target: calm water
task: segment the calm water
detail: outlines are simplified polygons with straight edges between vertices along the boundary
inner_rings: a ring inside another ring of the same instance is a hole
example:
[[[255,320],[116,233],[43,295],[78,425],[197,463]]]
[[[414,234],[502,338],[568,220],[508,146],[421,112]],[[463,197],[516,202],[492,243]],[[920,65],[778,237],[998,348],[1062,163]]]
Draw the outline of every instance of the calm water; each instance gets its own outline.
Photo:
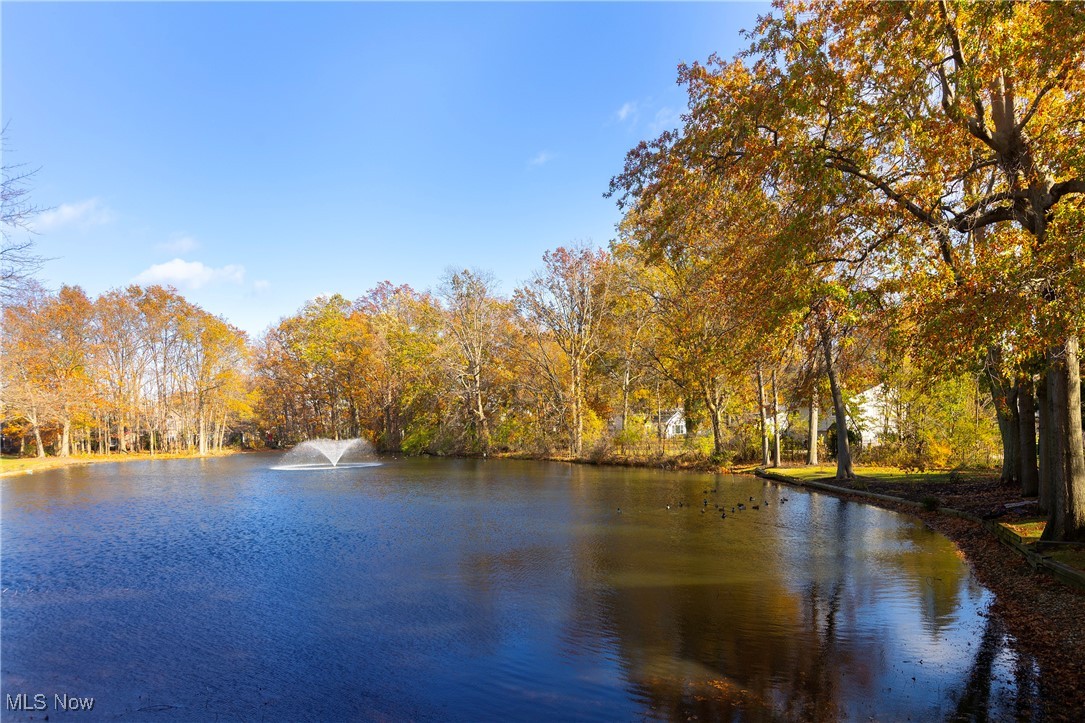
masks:
[[[947,540],[903,515],[747,478],[508,461],[387,460],[381,467],[317,472],[276,471],[274,455],[247,455],[215,460],[180,460],[80,467],[2,480],[2,694],[46,693],[51,721],[89,717],[52,710],[56,693],[96,698],[91,717],[130,720],[553,719],[867,720],[1013,718],[1036,674],[983,612],[992,601]],[[729,510],[752,496],[762,509]],[[4,721],[43,716],[4,710]]]

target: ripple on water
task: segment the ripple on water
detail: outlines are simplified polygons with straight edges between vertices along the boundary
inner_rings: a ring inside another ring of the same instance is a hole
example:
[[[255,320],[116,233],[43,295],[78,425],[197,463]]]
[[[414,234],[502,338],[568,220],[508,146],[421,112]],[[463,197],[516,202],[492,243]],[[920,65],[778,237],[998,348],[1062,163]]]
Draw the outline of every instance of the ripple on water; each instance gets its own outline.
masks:
[[[352,718],[740,718],[749,720],[877,717],[883,719],[1011,716],[1021,687],[1035,688],[1039,673],[984,613],[991,601],[946,540],[901,515],[796,490],[782,491],[753,479],[500,461],[399,460],[292,475],[270,468],[268,456],[244,456],[201,463],[182,460],[65,470],[3,483],[3,686],[96,695],[96,712],[106,717],[335,719]],[[705,498],[724,507],[752,496],[763,504],[725,518],[699,512]]]

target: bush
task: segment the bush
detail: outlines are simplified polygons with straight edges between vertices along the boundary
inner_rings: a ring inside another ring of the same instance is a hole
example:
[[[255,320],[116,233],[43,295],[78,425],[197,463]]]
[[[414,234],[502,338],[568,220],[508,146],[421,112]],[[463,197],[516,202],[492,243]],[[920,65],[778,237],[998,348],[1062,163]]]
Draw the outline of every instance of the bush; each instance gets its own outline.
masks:
[[[636,419],[630,421],[627,429],[618,431],[614,436],[614,444],[623,447],[631,447],[635,448],[642,444],[646,438],[646,429],[643,423],[639,423]]]
[[[714,452],[709,457],[709,461],[713,464],[725,467],[730,467],[734,461],[735,457],[735,452],[732,450],[726,449],[719,452]]]

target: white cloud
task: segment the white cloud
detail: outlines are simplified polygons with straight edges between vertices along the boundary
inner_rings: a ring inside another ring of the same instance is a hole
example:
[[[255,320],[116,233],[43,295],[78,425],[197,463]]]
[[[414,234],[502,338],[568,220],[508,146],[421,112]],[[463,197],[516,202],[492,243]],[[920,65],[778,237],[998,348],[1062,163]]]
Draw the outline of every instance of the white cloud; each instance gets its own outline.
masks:
[[[652,133],[660,133],[666,130],[671,130],[680,127],[682,124],[681,112],[672,108],[664,106],[658,110],[653,121],[650,125],[650,129]]]
[[[56,208],[42,212],[33,220],[33,230],[40,232],[69,227],[87,228],[91,226],[109,223],[115,218],[114,212],[102,204],[98,198],[92,198],[74,203],[64,203]]]
[[[637,102],[625,102],[616,113],[617,119],[621,122],[623,122],[632,116],[635,118],[637,110]]]
[[[553,156],[549,151],[541,151],[529,161],[529,166],[540,166],[545,164],[551,160]]]
[[[161,243],[156,246],[157,249],[171,253],[181,254],[190,252],[200,247],[199,242],[191,236],[180,234],[174,234],[170,240]]]
[[[253,282],[252,287],[254,291],[265,291],[269,289],[271,285],[268,280],[261,279]]]
[[[180,288],[197,289],[208,284],[220,282],[239,284],[244,282],[245,268],[240,265],[227,265],[220,268],[214,268],[197,261],[191,262],[176,258],[168,262],[153,265],[136,276],[133,280],[141,284],[168,284]]]

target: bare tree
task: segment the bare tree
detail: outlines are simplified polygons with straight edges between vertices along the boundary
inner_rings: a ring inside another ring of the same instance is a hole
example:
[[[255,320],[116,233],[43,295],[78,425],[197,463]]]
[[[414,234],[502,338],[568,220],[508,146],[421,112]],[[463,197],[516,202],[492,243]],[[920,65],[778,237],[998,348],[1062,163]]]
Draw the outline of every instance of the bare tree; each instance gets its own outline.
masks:
[[[43,258],[34,253],[33,231],[31,224],[32,218],[42,211],[29,200],[29,182],[38,169],[29,170],[25,164],[9,165],[5,163],[2,168],[2,187],[0,191],[0,225],[2,229],[2,241],[0,245],[0,301],[6,305],[12,301],[16,293],[41,266]],[[6,144],[7,132],[5,127],[1,142]]]
[[[490,380],[491,371],[490,366],[502,327],[506,322],[508,306],[496,298],[496,282],[491,272],[472,270],[455,271],[449,268],[442,279],[439,292],[447,307],[447,324],[455,343],[456,352],[453,356],[454,373],[466,396],[466,401],[477,445],[483,453],[488,453],[490,445],[490,423],[486,393]]]
[[[580,246],[569,249],[561,247],[544,255],[545,270],[536,273],[530,281],[515,293],[515,301],[527,329],[544,330],[561,350],[568,362],[568,380],[565,395],[570,414],[570,449],[575,456],[583,452],[583,424],[586,370],[589,363],[600,351],[601,329],[609,312],[609,297],[612,266],[609,254]]]

